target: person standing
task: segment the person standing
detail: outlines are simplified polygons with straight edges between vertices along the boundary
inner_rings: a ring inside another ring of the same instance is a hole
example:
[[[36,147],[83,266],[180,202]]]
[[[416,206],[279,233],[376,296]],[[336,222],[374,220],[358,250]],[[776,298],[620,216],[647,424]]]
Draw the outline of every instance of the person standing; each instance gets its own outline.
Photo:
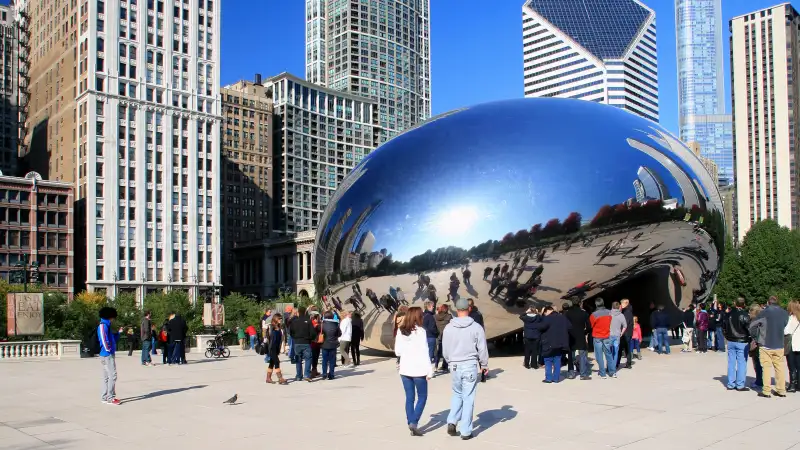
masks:
[[[633,316],[633,332],[631,342],[631,352],[633,353],[634,350],[636,350],[636,355],[637,359],[641,360],[641,351],[642,331],[637,316]]]
[[[783,334],[788,337],[788,342],[786,355],[789,378],[789,384],[787,392],[797,392],[800,388],[800,303],[796,300],[792,300],[788,305],[789,318]]]
[[[708,348],[709,315],[705,309],[705,303],[701,303],[697,305],[696,320],[695,318],[696,326],[698,348],[697,353],[706,353]]]
[[[620,352],[618,352],[616,364],[618,368],[621,366],[621,359],[622,351],[625,352],[627,361],[625,366],[628,370],[632,368],[632,350],[633,346],[632,342],[633,326],[633,311],[629,299],[626,298],[621,300],[621,312],[625,319],[626,327],[620,338]]]
[[[342,313],[342,317],[339,326],[341,334],[339,338],[339,350],[342,366],[351,366],[350,354],[350,350],[352,339],[352,321],[351,314],[348,310]]]
[[[341,329],[338,323],[334,319],[333,311],[328,311],[324,313],[322,325],[323,342],[321,347],[322,357],[322,379],[333,380],[336,362],[336,351],[339,346],[340,340],[342,333]]]
[[[613,366],[614,370],[612,377],[616,378],[617,374],[620,349],[621,338],[628,326],[624,316],[620,310],[620,303],[616,301],[612,303],[611,316],[611,322],[609,330],[609,337],[612,347],[612,353],[611,360],[606,362],[609,367]]]
[[[452,319],[452,315],[449,306],[444,304],[438,306],[437,312],[434,317],[435,319],[437,330],[436,350],[434,360],[434,370],[436,371],[440,368],[439,364],[440,360],[442,362],[441,369],[441,373],[449,373],[449,369],[446,360],[444,360],[442,352],[442,342],[444,330]]]
[[[351,350],[352,363],[354,367],[360,366],[360,343],[364,337],[364,323],[360,313],[355,311],[352,315],[352,339],[350,348]]]
[[[765,319],[764,345],[760,349],[759,355],[763,372],[762,379],[764,385],[759,397],[771,397],[771,379],[769,375],[770,370],[774,371],[775,379],[775,394],[779,397],[786,397],[785,375],[783,367],[784,345],[784,331],[788,323],[789,317],[787,312],[779,306],[777,297],[770,296],[767,307],[757,317]]]
[[[428,348],[430,363],[434,368],[435,358],[436,343],[439,332],[436,324],[436,320],[434,314],[434,307],[433,302],[427,300],[424,304],[425,310],[422,314],[422,326],[426,333],[426,337],[429,349]]]
[[[159,335],[160,344],[162,349],[162,364],[165,365],[169,364],[172,352],[172,346],[171,342],[169,335],[169,322],[167,318],[164,322],[161,328]]]
[[[186,322],[180,315],[174,312],[170,316],[170,320],[168,325],[170,338],[172,341],[172,349],[170,361],[170,365],[175,364],[186,364],[184,348],[184,342],[188,329]]]
[[[310,344],[316,337],[316,332],[306,311],[306,307],[300,307],[296,312],[297,315],[293,317],[288,327],[294,348],[291,350],[295,358],[296,374],[295,381],[301,381],[304,379],[309,382],[311,381],[311,353]],[[331,322],[334,314],[330,313]]]
[[[249,350],[253,350],[255,347],[256,342],[257,338],[257,331],[255,327],[256,326],[250,325],[246,328],[246,332],[249,338]]]
[[[152,365],[151,356],[151,348],[153,335],[152,334],[151,311],[145,311],[140,327],[140,336],[142,344],[141,360],[141,364],[147,366]]]
[[[115,387],[117,378],[117,374],[115,357],[116,347],[119,340],[119,332],[112,332],[112,322],[117,316],[117,310],[111,307],[104,307],[99,310],[100,323],[97,328],[97,336],[99,343],[99,357],[103,370],[103,380],[101,394],[101,402],[113,405],[119,405],[120,401],[116,397]]]
[[[682,311],[682,321],[684,328],[684,334],[682,339],[683,341],[684,347],[680,352],[687,353],[691,353],[693,350],[693,342],[695,331],[695,305],[693,304]]]
[[[562,315],[554,311],[553,307],[548,305],[544,308],[542,320],[534,325],[542,332],[541,341],[542,352],[545,364],[545,378],[542,382],[547,384],[560,382],[560,373],[562,358],[569,346],[569,331],[571,328],[571,323]]]
[[[603,299],[598,297],[595,301],[596,310],[590,316],[590,320],[595,356],[596,361],[598,365],[598,374],[601,379],[605,379],[607,374],[613,377],[616,372],[615,364],[612,363],[612,343],[610,337],[610,330],[612,317],[610,311],[605,308],[605,304]]]
[[[651,324],[653,331],[657,336],[657,346],[655,350],[658,354],[662,354],[662,345],[664,348],[663,353],[670,354],[669,329],[669,317],[665,310],[663,305],[658,305],[656,311],[653,315],[653,321]]]
[[[751,337],[749,332],[750,318],[748,314],[744,309],[745,305],[745,300],[740,297],[735,302],[735,309],[726,315],[725,319],[722,325],[723,331],[728,342],[727,390],[747,391],[748,390],[745,386],[747,367],[747,356],[748,348]]]
[[[520,318],[523,322],[524,355],[523,362],[523,366],[527,369],[539,369],[538,362],[541,332],[537,325],[541,320],[536,308],[532,306],[528,308],[525,314],[520,315]]]
[[[288,384],[282,374],[280,363],[279,355],[283,339],[283,331],[282,316],[277,314],[271,318],[270,323],[264,330],[268,347],[267,353],[269,357],[266,379],[266,383],[273,384],[272,376],[274,372],[278,377],[278,384],[283,385]]]
[[[568,364],[568,376],[574,377],[575,373],[573,364],[577,356],[577,365],[581,380],[591,380],[587,352],[587,336],[590,330],[589,321],[589,314],[584,311],[580,306],[577,298],[573,298],[573,301],[564,302],[561,307],[565,309],[564,315],[571,322],[570,334]]]
[[[237,337],[239,341],[240,347],[242,350],[246,350],[246,335],[245,330],[241,327],[237,327]]]
[[[714,346],[714,350],[720,352],[725,352],[724,324],[726,314],[724,310],[722,303],[717,302],[715,306],[714,322],[715,322]]]
[[[405,318],[396,335],[394,347],[396,355],[399,359],[399,370],[405,393],[405,409],[408,426],[412,436],[423,436],[418,427],[427,400],[428,382],[433,376],[433,367],[430,361],[429,344],[426,331],[423,325],[423,314],[420,307],[411,307],[406,314]]]
[[[470,307],[469,302],[459,298],[455,303],[457,314],[446,327],[443,334],[443,355],[451,370],[452,384],[451,408],[447,420],[447,433],[452,436],[460,436],[462,440],[472,439],[472,429],[475,396],[479,380],[479,373],[488,371],[488,354],[484,329],[470,317]]]

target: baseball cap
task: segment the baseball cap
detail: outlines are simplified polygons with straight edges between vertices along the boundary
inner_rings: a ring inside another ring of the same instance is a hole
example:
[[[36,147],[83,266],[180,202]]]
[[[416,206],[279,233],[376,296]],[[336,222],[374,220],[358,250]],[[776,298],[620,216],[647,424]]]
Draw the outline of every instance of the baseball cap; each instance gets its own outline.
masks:
[[[469,308],[469,304],[467,300],[462,298],[455,302],[455,306],[456,310],[463,311],[468,310]]]

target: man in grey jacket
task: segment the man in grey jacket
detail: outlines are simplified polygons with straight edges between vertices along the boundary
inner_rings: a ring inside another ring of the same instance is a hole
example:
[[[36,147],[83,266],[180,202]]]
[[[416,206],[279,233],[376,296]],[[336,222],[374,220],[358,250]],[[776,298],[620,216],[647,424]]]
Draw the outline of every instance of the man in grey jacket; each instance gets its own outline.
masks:
[[[462,440],[472,439],[472,425],[475,395],[478,384],[480,380],[479,373],[488,371],[488,354],[484,329],[470,317],[470,305],[466,299],[460,299],[454,303],[458,314],[444,329],[442,341],[443,356],[451,370],[452,378],[452,388],[451,409],[447,419],[447,433],[452,436],[460,436]],[[460,422],[460,430],[456,429]]]
[[[620,344],[621,338],[628,326],[627,320],[624,315],[620,310],[621,303],[615,301],[612,303],[611,316],[611,321],[609,334],[609,338],[612,344],[612,358],[608,364],[609,366],[614,368],[613,373],[609,368],[610,376],[617,379],[617,371],[620,352]]]

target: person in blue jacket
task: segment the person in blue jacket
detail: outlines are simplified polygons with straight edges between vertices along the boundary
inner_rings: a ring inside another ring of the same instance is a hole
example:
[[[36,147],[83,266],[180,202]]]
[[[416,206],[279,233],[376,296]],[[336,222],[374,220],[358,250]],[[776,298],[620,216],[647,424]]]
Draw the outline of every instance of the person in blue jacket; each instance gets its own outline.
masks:
[[[101,394],[101,401],[106,404],[119,405],[120,401],[116,397],[115,387],[117,376],[115,357],[116,348],[119,337],[119,332],[112,331],[112,322],[117,316],[117,312],[115,308],[109,307],[102,307],[99,312],[100,321],[97,331],[97,335],[99,342],[99,356],[103,369],[103,382]]]

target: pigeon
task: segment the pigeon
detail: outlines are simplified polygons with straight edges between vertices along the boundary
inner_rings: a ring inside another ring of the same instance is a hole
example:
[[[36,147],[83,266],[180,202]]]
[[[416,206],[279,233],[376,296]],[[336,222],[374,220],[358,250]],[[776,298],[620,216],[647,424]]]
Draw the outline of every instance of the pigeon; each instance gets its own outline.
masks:
[[[234,396],[227,400],[222,403],[227,404],[228,404],[232,405],[236,403],[238,399],[238,394],[235,394]]]

